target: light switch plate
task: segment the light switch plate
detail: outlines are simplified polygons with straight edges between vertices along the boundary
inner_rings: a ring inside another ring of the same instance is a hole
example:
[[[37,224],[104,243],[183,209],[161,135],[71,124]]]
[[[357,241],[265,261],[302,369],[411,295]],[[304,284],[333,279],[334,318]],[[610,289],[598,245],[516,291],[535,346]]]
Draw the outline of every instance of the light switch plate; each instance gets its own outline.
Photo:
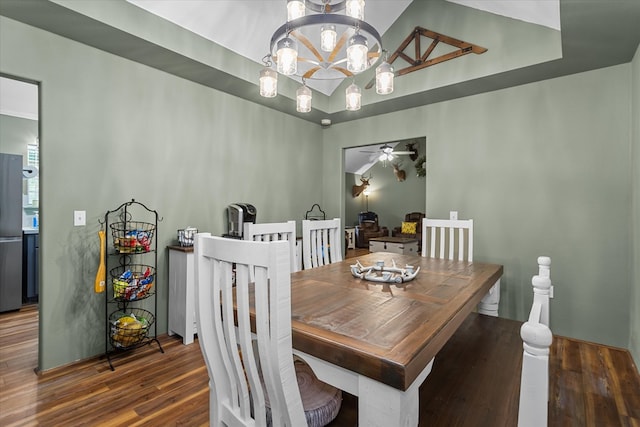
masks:
[[[74,226],[85,226],[86,224],[86,211],[74,211]]]
[[[458,212],[456,211],[450,211],[450,220],[458,220]]]

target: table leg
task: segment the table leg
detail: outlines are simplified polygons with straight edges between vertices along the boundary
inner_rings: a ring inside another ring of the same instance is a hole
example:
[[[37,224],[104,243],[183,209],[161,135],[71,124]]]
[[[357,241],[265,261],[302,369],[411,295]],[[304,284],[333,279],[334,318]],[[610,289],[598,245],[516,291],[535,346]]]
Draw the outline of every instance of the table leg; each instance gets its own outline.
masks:
[[[498,317],[498,310],[500,298],[500,278],[494,285],[481,301],[478,305],[477,309],[479,313],[491,316]]]
[[[359,379],[358,414],[358,426],[379,427],[399,426],[406,427],[417,427],[419,418],[419,387],[405,391],[398,390],[366,377],[362,376]]]
[[[417,427],[419,422],[419,388],[431,371],[433,364],[433,358],[406,391],[396,389],[364,376],[359,376],[358,397],[358,426],[386,427],[390,426],[407,427]]]

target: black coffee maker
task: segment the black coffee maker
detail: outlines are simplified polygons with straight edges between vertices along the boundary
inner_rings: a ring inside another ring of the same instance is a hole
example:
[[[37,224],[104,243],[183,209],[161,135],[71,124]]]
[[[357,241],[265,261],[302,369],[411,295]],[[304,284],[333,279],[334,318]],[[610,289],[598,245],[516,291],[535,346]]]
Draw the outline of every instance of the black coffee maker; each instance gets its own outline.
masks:
[[[253,205],[246,203],[234,203],[227,206],[228,226],[228,233],[224,236],[227,237],[242,239],[243,237],[244,223],[256,223],[256,209]]]

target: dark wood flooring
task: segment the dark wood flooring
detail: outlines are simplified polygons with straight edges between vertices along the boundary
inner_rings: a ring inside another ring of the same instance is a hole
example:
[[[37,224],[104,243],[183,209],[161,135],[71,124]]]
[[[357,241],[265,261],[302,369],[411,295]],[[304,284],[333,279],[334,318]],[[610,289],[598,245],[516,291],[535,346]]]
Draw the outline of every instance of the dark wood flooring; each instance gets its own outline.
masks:
[[[16,312],[0,314],[0,426],[208,426],[208,377],[197,341],[186,347],[179,337],[160,336],[165,353],[160,353],[154,343],[114,360],[115,372],[111,371],[105,358],[94,358],[36,375],[34,369],[37,363],[37,307],[31,306]],[[519,336],[519,322],[473,314],[440,352],[432,371],[420,390],[420,426],[516,426],[522,348]],[[550,368],[549,426],[640,426],[640,378],[628,351],[554,336]],[[357,426],[357,399],[345,393],[341,412],[331,426]]]

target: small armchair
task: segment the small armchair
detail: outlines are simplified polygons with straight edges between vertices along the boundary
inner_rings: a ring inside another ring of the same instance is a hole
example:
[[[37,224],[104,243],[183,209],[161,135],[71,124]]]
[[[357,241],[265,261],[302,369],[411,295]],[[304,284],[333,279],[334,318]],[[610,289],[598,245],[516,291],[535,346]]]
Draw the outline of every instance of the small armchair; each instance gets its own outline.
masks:
[[[385,237],[389,235],[389,229],[385,226],[379,226],[377,213],[372,212],[362,212],[358,214],[358,224],[355,228],[356,240],[356,248],[369,248],[369,238]]]
[[[392,236],[395,237],[413,238],[418,239],[420,246],[422,238],[422,220],[425,216],[425,214],[418,212],[412,212],[406,214],[402,225],[398,227],[394,227],[392,230]],[[415,228],[412,224],[411,223],[415,224]]]

